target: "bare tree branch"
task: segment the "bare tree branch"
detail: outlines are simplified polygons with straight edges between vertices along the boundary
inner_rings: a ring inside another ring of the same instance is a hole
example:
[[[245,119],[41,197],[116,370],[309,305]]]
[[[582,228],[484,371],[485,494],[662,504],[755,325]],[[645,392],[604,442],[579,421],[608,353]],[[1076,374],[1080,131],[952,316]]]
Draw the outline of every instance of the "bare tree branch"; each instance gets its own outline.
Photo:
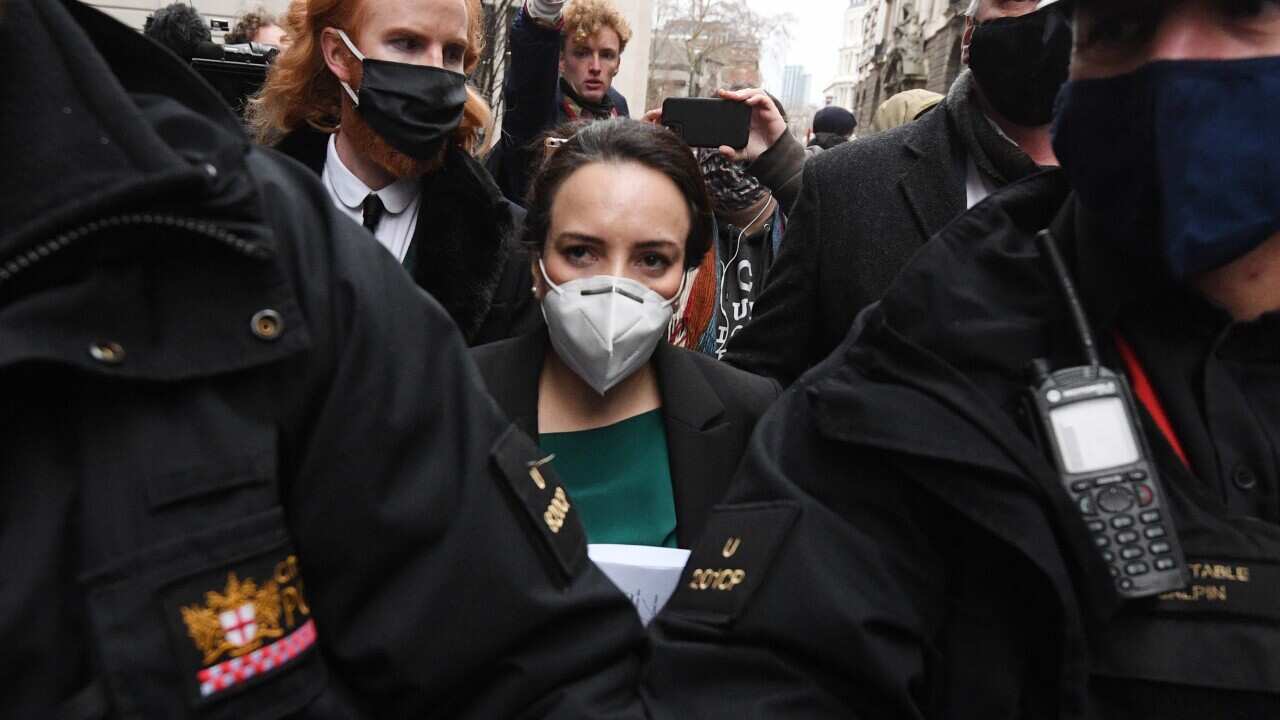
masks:
[[[720,82],[722,69],[748,66],[758,76],[760,55],[766,46],[786,43],[790,37],[789,27],[795,20],[790,14],[766,15],[754,11],[745,0],[658,0],[655,7],[648,104],[653,108],[667,95],[701,96],[710,93]],[[683,83],[674,82],[671,73],[678,73],[685,78]]]

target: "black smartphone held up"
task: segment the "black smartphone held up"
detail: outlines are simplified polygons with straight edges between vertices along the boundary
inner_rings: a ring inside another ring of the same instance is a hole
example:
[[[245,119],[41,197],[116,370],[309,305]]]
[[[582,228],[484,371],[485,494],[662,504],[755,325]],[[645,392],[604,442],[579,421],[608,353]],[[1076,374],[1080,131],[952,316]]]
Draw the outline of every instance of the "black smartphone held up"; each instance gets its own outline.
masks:
[[[750,132],[751,110],[748,104],[715,98],[666,98],[662,108],[662,124],[677,134],[691,147],[712,148],[727,146],[739,150],[746,147]]]
[[[1040,420],[1040,429],[1065,490],[1071,495],[1116,583],[1117,592],[1124,598],[1138,598],[1184,588],[1188,581],[1186,564],[1165,502],[1163,490],[1141,427],[1137,422],[1132,397],[1125,379],[1104,367],[1074,367],[1043,375],[1030,392],[1030,399]]]

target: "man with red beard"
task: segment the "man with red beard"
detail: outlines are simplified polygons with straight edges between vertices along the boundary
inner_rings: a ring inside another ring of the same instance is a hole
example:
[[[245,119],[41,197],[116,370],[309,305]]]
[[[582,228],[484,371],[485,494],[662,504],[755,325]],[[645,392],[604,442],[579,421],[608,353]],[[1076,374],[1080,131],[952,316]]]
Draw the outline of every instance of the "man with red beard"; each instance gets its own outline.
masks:
[[[487,171],[473,157],[491,115],[483,100],[466,86],[466,76],[477,64],[483,39],[481,0],[293,0],[285,23],[294,45],[278,59],[262,92],[251,104],[250,117],[258,138],[314,169],[341,212],[362,225],[444,306],[472,346],[521,334],[540,322],[529,292],[528,261],[515,239],[523,211],[505,200]]]

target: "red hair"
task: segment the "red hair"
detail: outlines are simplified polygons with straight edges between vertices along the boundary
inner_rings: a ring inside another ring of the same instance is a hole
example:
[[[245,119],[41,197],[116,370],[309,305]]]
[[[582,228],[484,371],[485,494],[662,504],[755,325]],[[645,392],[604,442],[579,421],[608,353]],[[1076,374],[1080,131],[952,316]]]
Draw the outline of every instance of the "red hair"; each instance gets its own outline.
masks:
[[[292,0],[284,20],[284,27],[293,44],[280,54],[269,72],[264,88],[249,102],[249,123],[256,138],[266,144],[273,143],[286,134],[305,126],[329,133],[337,131],[341,114],[341,85],[325,64],[321,40],[323,30],[328,27],[340,28],[354,36],[363,21],[362,0]],[[490,125],[492,116],[488,104],[469,86],[462,122],[454,135],[454,142],[472,154],[481,150],[481,132]],[[467,47],[464,57],[464,72],[469,75],[479,63],[484,44],[483,9],[480,0],[464,0],[468,14]]]

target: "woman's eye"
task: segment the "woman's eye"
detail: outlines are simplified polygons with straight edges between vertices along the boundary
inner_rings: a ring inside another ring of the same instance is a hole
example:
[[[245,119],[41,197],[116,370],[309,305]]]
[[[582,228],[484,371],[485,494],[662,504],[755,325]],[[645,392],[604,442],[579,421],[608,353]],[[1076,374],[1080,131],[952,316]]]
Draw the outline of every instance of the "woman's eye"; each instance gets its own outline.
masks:
[[[562,253],[565,258],[572,263],[581,264],[589,261],[593,255],[590,249],[585,246],[575,246],[564,249]]]
[[[465,58],[465,48],[457,45],[450,45],[445,52],[445,60],[447,64],[454,65],[461,64]]]
[[[656,253],[650,253],[642,256],[640,260],[642,265],[647,269],[654,270],[664,270],[672,264],[666,257]]]

